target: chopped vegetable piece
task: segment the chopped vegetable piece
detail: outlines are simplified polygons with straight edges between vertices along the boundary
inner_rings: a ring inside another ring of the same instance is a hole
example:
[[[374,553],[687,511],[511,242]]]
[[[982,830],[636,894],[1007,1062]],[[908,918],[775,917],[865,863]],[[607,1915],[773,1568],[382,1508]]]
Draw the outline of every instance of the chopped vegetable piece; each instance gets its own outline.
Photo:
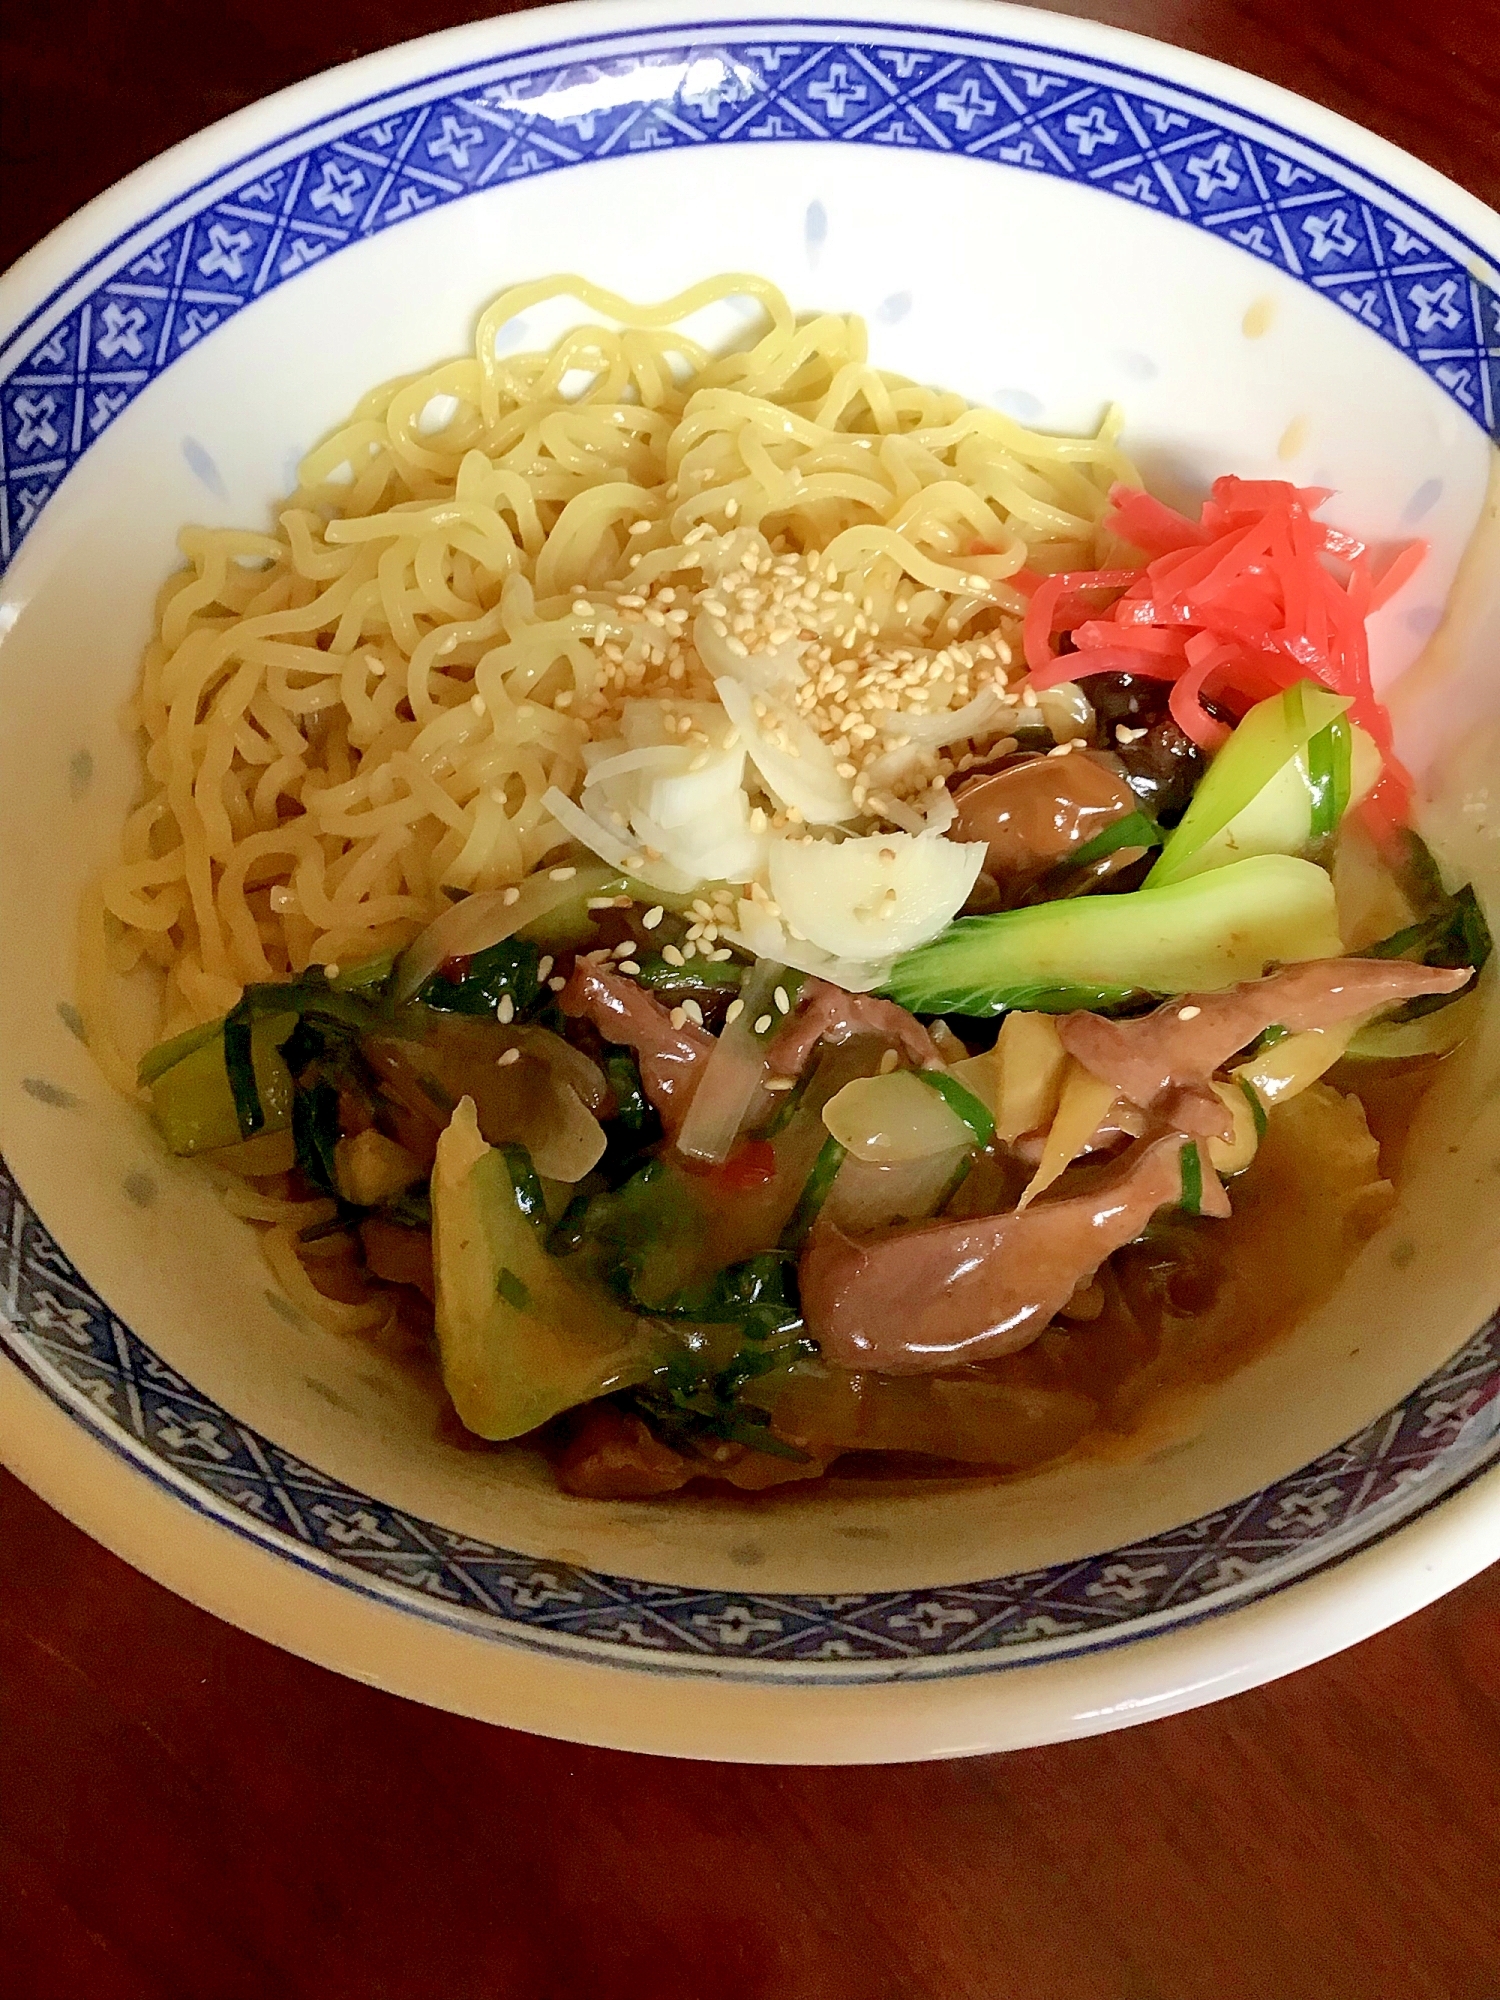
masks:
[[[1250,1109],[1257,1139],[1263,1138],[1267,1128],[1267,1111],[1255,1084],[1246,1075],[1237,1075],[1236,1080],[1245,1097]]]
[[[1314,841],[1327,838],[1335,832],[1351,800],[1352,776],[1352,729],[1346,715],[1340,715],[1315,734],[1307,743],[1305,757],[1310,804],[1310,831]]]
[[[451,959],[472,957],[534,925],[544,926],[549,942],[582,943],[593,927],[587,907],[590,900],[625,891],[626,879],[620,871],[591,860],[576,866],[541,869],[516,887],[468,896],[444,911],[411,943],[398,962],[394,996],[399,1003],[410,999]]]
[[[912,1073],[924,1084],[938,1093],[969,1131],[976,1145],[981,1148],[987,1146],[995,1137],[995,1120],[982,1100],[950,1071],[924,1069]]]
[[[966,1140],[947,1151],[884,1166],[846,1157],[821,1213],[823,1220],[852,1235],[868,1235],[899,1222],[920,1222],[938,1213],[967,1178],[975,1156],[972,1140]]]
[[[661,955],[644,953],[638,959],[639,971],[634,975],[638,983],[665,1000],[681,996],[689,996],[704,989],[730,991],[740,988],[746,968],[733,962],[714,963],[700,957],[683,964],[674,964]]]
[[[1374,1022],[1358,1030],[1348,1045],[1347,1054],[1354,1059],[1402,1060],[1421,1056],[1442,1056],[1456,1048],[1477,1025],[1480,996],[1465,991],[1450,1007],[1412,1019],[1395,1018]]]
[[[151,1080],[152,1114],[167,1146],[174,1153],[187,1154],[234,1145],[246,1137],[226,1064],[226,1047],[220,1024],[215,1024],[201,1040],[196,1030],[163,1048],[187,1048]],[[260,1116],[258,1136],[282,1131],[291,1125],[294,1093],[291,1075],[279,1050],[295,1024],[292,1016],[284,1014],[254,1021],[247,1037]]]
[[[1274,1038],[1263,1037],[1261,1047],[1246,1061],[1235,1066],[1231,1074],[1252,1095],[1259,1106],[1272,1106],[1296,1095],[1316,1081],[1341,1058],[1354,1036],[1359,1024],[1358,1016],[1331,1026],[1287,1034],[1284,1030]]]
[[[1310,843],[1322,793],[1298,764],[1307,745],[1345,714],[1349,700],[1304,682],[1253,707],[1215,758],[1177,828],[1172,833],[1146,881],[1154,888],[1259,852],[1298,853]],[[1326,753],[1330,769],[1323,810],[1330,810],[1335,793],[1331,749]]]
[[[657,1362],[661,1338],[586,1277],[573,1262],[548,1255],[537,1221],[545,1212],[542,1194],[519,1149],[491,1149],[481,1138],[472,1101],[465,1099],[439,1141],[432,1183],[437,1335],[445,1385],[465,1426],[484,1438],[518,1438],[558,1412],[645,1378]]]
[[[1036,1012],[1016,1011],[1005,1016],[995,1046],[988,1056],[955,1067],[960,1079],[972,1085],[971,1071],[974,1063],[988,1063],[993,1073],[997,1131],[1001,1139],[1010,1144],[1026,1133],[1046,1130],[1055,1114],[1069,1061],[1052,1015]]]
[[[261,1104],[252,1049],[251,1021],[247,1012],[236,1009],[225,1019],[223,1031],[223,1057],[242,1139],[248,1139],[264,1128],[266,1118]]]
[[[804,1186],[791,1219],[782,1234],[781,1247],[790,1252],[798,1250],[813,1227],[846,1156],[846,1148],[830,1135],[818,1154],[811,1172]]]
[[[1256,1093],[1240,1079],[1230,1082],[1215,1078],[1211,1086],[1229,1115],[1231,1129],[1227,1136],[1210,1138],[1206,1141],[1209,1165],[1222,1177],[1236,1175],[1246,1170],[1255,1158],[1266,1124],[1266,1113]]]
[[[296,1142],[297,1163],[310,1183],[331,1196],[338,1197],[337,1148],[339,1141],[339,1092],[333,1084],[320,1079],[307,1088],[298,1087],[293,1108],[293,1130]]]
[[[949,1151],[973,1136],[969,1119],[945,1090],[924,1087],[935,1082],[939,1073],[899,1069],[850,1081],[822,1109],[823,1124],[854,1158],[876,1164],[893,1164]],[[969,1105],[972,1120],[994,1128],[983,1108],[964,1087],[943,1073],[943,1082]]]
[[[676,1141],[683,1154],[716,1165],[730,1156],[744,1123],[761,1094],[766,1072],[766,1030],[757,1031],[755,1024],[769,1015],[774,1022],[781,1018],[774,996],[778,988],[785,997],[784,968],[773,961],[760,960],[749,972],[744,985],[741,1011],[734,1021],[727,1021],[703,1064]]]
[[[1100,1010],[1139,995],[1212,991],[1261,975],[1269,964],[1337,955],[1341,949],[1332,884],[1327,874],[1312,863],[1286,856],[1264,854],[1160,888],[1032,906],[987,917],[960,919],[940,939],[898,960],[885,991],[914,1012],[994,1016],[1011,1009]]]
[[[1165,837],[1156,821],[1143,811],[1136,811],[1108,826],[1068,857],[1068,867],[1073,868],[1086,867],[1125,848],[1137,847],[1148,850],[1161,846]]]
[[[519,1018],[534,1005],[542,990],[538,969],[541,954],[536,943],[509,937],[464,960],[449,960],[423,984],[416,997],[420,1004],[436,1011],[509,1019]]]
[[[1203,1168],[1197,1141],[1187,1141],[1182,1145],[1180,1153],[1182,1183],[1181,1206],[1190,1215],[1199,1215],[1202,1211],[1203,1183]]]
[[[1056,1181],[1072,1161],[1088,1149],[1094,1136],[1116,1102],[1117,1092],[1113,1084],[1095,1077],[1074,1061],[1068,1067],[1056,1113],[1049,1128],[1038,1167],[1021,1196],[1017,1208],[1023,1209]]]

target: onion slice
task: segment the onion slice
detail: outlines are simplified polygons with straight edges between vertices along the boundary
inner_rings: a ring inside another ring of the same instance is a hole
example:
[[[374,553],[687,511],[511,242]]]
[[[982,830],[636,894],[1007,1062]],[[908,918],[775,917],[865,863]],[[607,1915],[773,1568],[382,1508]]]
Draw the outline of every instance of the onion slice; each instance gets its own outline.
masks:
[[[699,1079],[676,1142],[679,1151],[704,1162],[718,1164],[728,1158],[746,1118],[762,1089],[767,1040],[754,1032],[754,1022],[770,1010],[777,1025],[782,1017],[774,1006],[774,991],[786,973],[783,964],[762,958],[752,969],[741,988],[742,1009],[734,1021],[725,1024]]]
[[[618,871],[590,862],[557,879],[562,869],[543,870],[525,879],[514,896],[510,889],[469,895],[442,912],[402,953],[394,995],[397,1004],[410,1000],[448,959],[471,957],[536,922],[561,905],[578,897],[617,893],[625,887]]]

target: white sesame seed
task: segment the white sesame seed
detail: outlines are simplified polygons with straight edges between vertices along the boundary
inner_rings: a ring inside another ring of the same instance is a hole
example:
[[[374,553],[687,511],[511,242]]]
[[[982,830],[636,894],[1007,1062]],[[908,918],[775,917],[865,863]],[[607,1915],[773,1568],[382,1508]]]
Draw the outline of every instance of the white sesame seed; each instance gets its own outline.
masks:
[[[497,1012],[497,1016],[501,1024],[509,1025],[513,1020],[515,1011],[514,1000],[511,994],[507,993],[501,996]]]
[[[740,1017],[744,1010],[745,1003],[742,997],[737,997],[728,1007],[725,1014],[725,1023],[726,1027],[736,1022]],[[725,957],[729,956],[726,950]]]
[[[476,693],[470,699],[469,706],[476,716],[483,716],[486,711],[486,703],[483,695]]]
[[[796,1077],[772,1077],[765,1080],[764,1088],[769,1092],[779,1092],[788,1091],[795,1087]]]
[[[674,1030],[681,1030],[688,1018],[684,1006],[679,1005],[672,1008],[669,1015],[670,1024]]]
[[[574,615],[581,616],[589,615],[595,609],[589,600],[581,598],[573,601],[572,610]]]
[[[681,967],[685,962],[684,953],[675,945],[669,943],[663,947],[662,956],[667,963],[676,967]]]
[[[549,954],[542,957],[538,966],[538,976],[539,980],[545,981],[551,973],[555,962],[553,956]]]
[[[502,906],[511,907],[520,900],[520,891],[518,886],[513,885],[506,888],[502,896]]]
[[[566,979],[560,975],[554,975],[547,982],[549,989],[554,992],[561,992],[565,987],[567,983]]]
[[[573,879],[576,875],[577,871],[576,867],[568,866],[555,868],[549,871],[549,879],[554,882],[563,882]]]
[[[773,1017],[770,1013],[765,1013],[756,1019],[753,1025],[755,1034],[762,1035],[768,1032],[772,1025]]]
[[[888,1049],[883,1055],[880,1062],[880,1074],[885,1075],[894,1072],[899,1064],[900,1058],[897,1049]]]
[[[727,519],[733,519],[739,514],[739,500],[731,495],[724,503],[724,512]]]
[[[623,974],[634,976],[639,975],[641,968],[639,963],[632,958],[625,958],[618,963],[617,970]]]
[[[653,930],[663,921],[664,911],[663,906],[657,905],[645,912],[641,920],[644,928],[648,930]]]
[[[653,524],[649,520],[641,519],[632,524],[628,531],[629,535],[634,536],[650,532]]]
[[[1183,1021],[1190,1021],[1199,1017],[1202,1011],[1198,1006],[1189,1005],[1179,1009],[1178,1018]]]
[[[497,1067],[507,1067],[519,1061],[521,1053],[520,1049],[516,1047],[511,1047],[502,1052],[497,1060]]]
[[[682,1003],[682,1011],[695,1026],[702,1027],[704,1023],[704,1018],[699,1003],[690,997]]]
[[[773,991],[773,1001],[778,1011],[783,1015],[787,1015],[790,1011],[790,1001],[784,986],[778,985]]]
[[[615,901],[614,897],[591,897],[586,900],[586,908],[590,913],[614,908]]]
[[[340,965],[336,962],[327,962],[323,969],[326,977],[331,980],[337,978],[340,972]]]

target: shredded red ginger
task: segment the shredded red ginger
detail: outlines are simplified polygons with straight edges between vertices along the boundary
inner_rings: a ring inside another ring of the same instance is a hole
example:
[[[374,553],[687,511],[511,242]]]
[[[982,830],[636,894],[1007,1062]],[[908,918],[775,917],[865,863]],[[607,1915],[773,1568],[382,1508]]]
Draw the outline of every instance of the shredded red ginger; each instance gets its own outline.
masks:
[[[1378,826],[1405,823],[1411,779],[1394,755],[1389,719],[1371,686],[1365,621],[1411,577],[1428,550],[1421,540],[1405,545],[1376,578],[1364,542],[1312,517],[1331,495],[1329,489],[1227,477],[1217,479],[1196,523],[1141,490],[1114,486],[1106,526],[1148,557],[1145,567],[1066,572],[1045,578],[1025,570],[1009,579],[1030,596],[1023,632],[1030,687],[1038,690],[1100,672],[1124,672],[1171,680],[1170,713],[1187,735],[1207,751],[1217,749],[1229,731],[1202,703],[1208,694],[1237,712],[1307,677],[1351,698],[1351,716],[1380,747],[1385,769],[1365,809]],[[1076,652],[1054,654],[1053,635],[1070,632]]]

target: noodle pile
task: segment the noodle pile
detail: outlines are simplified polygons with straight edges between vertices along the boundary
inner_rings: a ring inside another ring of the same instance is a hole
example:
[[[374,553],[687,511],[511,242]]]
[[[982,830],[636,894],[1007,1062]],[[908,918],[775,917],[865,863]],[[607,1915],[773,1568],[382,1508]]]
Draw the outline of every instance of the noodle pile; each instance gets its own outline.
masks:
[[[134,1080],[106,1020],[107,979],[145,963],[165,974],[164,1034],[224,1014],[247,982],[282,978],[314,962],[349,965],[407,943],[456,892],[514,883],[571,836],[545,802],[549,789],[578,800],[593,744],[616,733],[626,698],[713,699],[712,671],[698,649],[809,641],[794,705],[853,784],[854,826],[922,826],[922,801],[1016,719],[1002,695],[1027,595],[1007,578],[1097,566],[1108,487],[1135,478],[1108,420],[1096,439],[1054,439],[871,367],[860,320],[828,313],[800,321],[766,280],[734,274],[707,281],[656,307],[638,307],[568,275],[507,291],[480,319],[474,355],[375,389],[306,461],[274,534],[187,528],[179,540],[188,564],[165,584],[134,710],[145,740],[146,795],[127,823],[121,861],[103,876],[83,953],[82,1002],[95,1052],[127,1088]],[[570,298],[619,327],[579,326],[547,352],[499,355],[496,338],[519,313]],[[680,329],[684,319],[729,299],[753,301],[765,323],[754,343],[717,358]],[[1052,733],[1066,741],[1079,697],[1065,688],[1041,697]],[[955,733],[911,721],[954,713]]]

